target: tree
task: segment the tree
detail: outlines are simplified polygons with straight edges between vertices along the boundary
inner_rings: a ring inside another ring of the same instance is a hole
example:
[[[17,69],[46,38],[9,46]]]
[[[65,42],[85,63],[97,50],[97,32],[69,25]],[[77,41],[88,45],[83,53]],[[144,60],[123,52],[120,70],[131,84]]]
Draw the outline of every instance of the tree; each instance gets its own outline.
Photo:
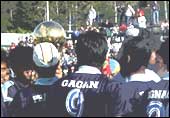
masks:
[[[8,27],[10,27],[12,25],[10,21],[11,20],[12,12],[15,8],[16,4],[16,1],[1,1],[1,32],[6,32]],[[9,6],[11,7],[8,7]]]
[[[25,1],[19,1],[16,5],[17,8],[16,9],[14,13],[13,14],[13,21],[10,22],[12,22],[12,26],[11,28],[12,30],[17,29],[21,29],[25,30],[29,32],[32,32],[36,25],[42,21],[43,20],[39,18],[43,17],[40,15],[40,12],[37,8],[37,7],[39,3],[40,2],[34,1],[35,2]]]
[[[25,31],[32,32],[37,25],[45,19],[45,17],[46,1],[1,1],[1,32],[7,32],[7,30],[11,32],[21,32]],[[86,21],[88,13],[89,10],[91,5],[93,5],[97,13],[97,16],[100,16],[103,20],[108,19],[112,21],[113,23],[114,19],[115,12],[114,3],[115,1],[49,1],[49,9],[50,19],[59,23],[63,26],[65,30],[68,30],[69,18],[69,13],[71,13],[72,19],[72,29],[75,29],[75,25],[78,29],[81,25],[86,26]],[[129,3],[130,4],[134,7],[134,9],[138,8],[140,3],[145,3],[145,1],[116,1],[117,6],[118,5]],[[157,2],[160,4],[160,20],[163,20],[164,18],[165,13],[164,8],[164,2],[160,1]],[[144,7],[146,17],[149,21],[151,14],[150,7]],[[147,4],[150,4],[150,1],[147,1]],[[168,9],[169,9],[169,5],[168,4]],[[168,16],[169,14],[169,10],[168,11]]]
[[[139,1],[139,6],[140,8],[144,8],[147,7],[147,1]]]

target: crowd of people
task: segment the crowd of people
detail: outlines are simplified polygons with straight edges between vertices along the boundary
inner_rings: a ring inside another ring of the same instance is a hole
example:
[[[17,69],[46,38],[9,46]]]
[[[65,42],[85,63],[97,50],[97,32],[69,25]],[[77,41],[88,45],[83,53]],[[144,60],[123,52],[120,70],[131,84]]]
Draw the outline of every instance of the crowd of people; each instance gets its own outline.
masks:
[[[134,7],[129,4],[124,4],[124,3],[118,6],[119,25],[124,22],[127,26],[131,20],[132,19],[136,20],[135,21],[135,23],[139,20],[138,18],[142,16],[145,16],[144,9],[143,10],[142,6],[138,5],[140,6],[136,9],[134,9]],[[150,25],[160,25],[160,17],[159,19],[160,6],[158,2],[156,1],[152,1],[150,5],[149,3],[147,6],[144,7],[150,7]],[[146,22],[146,18],[142,21],[145,22]]]
[[[167,37],[163,37],[164,41],[161,44],[159,49],[149,47],[147,42],[143,43],[142,40],[145,40],[144,34],[125,36],[121,43],[120,50],[115,51],[112,45],[116,42],[112,42],[106,31],[103,28],[87,27],[87,29],[80,28],[79,33],[76,32],[73,37],[76,40],[64,40],[65,35],[62,26],[53,21],[47,21],[39,24],[34,31],[34,46],[24,45],[17,45],[8,52],[2,49],[1,50],[1,117],[51,117],[101,117],[114,117],[131,116],[135,117],[139,116],[148,117],[169,117],[169,34]],[[118,27],[118,31],[120,29],[126,30],[126,27]]]

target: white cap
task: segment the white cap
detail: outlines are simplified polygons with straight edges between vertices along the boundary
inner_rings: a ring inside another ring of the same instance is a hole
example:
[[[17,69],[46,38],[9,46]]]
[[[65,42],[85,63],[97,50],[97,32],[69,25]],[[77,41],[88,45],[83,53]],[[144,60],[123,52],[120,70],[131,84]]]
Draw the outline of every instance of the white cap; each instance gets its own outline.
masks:
[[[42,42],[44,43],[40,43],[35,46],[33,52],[33,60],[36,65],[36,66],[41,67],[47,68],[53,66],[54,66],[58,63],[59,57],[59,53],[56,47],[51,43],[47,42]]]

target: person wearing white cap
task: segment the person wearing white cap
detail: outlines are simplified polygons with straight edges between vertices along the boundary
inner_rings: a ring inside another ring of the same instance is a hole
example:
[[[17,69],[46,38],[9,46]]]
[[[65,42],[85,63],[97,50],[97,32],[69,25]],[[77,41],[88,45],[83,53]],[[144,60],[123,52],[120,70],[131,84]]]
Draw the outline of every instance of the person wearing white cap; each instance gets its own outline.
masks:
[[[34,85],[31,86],[20,91],[16,96],[11,106],[11,115],[14,116],[49,116],[51,115],[50,110],[47,109],[49,108],[47,105],[48,91],[51,85],[57,81],[59,79],[55,76],[55,72],[57,67],[59,55],[57,48],[51,43],[47,42],[43,42],[36,45],[33,50],[33,60],[35,64],[35,69],[38,74],[38,78],[35,80]]]
[[[47,78],[49,79],[48,81],[46,82],[50,82],[49,80],[51,80],[57,81],[56,80],[55,73],[58,61],[59,55],[58,51],[55,46],[51,43],[47,42],[43,42],[43,43],[38,44],[34,47],[33,54],[33,60],[36,66],[36,70],[39,76],[40,77],[36,80],[35,84],[45,84],[44,81],[45,83],[44,79],[43,82],[41,81],[43,78]],[[53,83],[47,83],[50,85]]]
[[[44,42],[49,42],[53,44],[58,50],[60,57],[62,58],[63,52],[62,54],[62,49],[64,45],[66,42],[66,33],[63,27],[58,23],[54,21],[44,21],[46,22],[42,22],[36,26],[33,32],[33,39],[34,45]],[[59,59],[59,63],[56,70],[56,75],[58,78],[62,78],[63,76],[61,65],[62,65],[62,61],[61,61],[62,59]]]

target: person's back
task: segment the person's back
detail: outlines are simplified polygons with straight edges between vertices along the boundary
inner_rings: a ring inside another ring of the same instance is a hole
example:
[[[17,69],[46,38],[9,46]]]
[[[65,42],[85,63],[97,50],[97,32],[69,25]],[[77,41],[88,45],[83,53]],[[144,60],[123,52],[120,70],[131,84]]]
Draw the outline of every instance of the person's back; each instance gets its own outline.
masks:
[[[25,116],[29,117],[38,116],[49,116],[48,110],[46,110],[47,106],[45,104],[47,97],[46,99],[48,88],[49,90],[49,86],[43,86],[39,85],[41,86],[31,86],[23,89],[17,93],[10,107],[10,115],[16,117],[21,117]],[[33,103],[35,104],[32,104]]]
[[[148,94],[145,96],[147,100],[147,103],[145,107],[146,108],[146,112],[148,117],[169,117],[169,80],[161,80],[160,82],[156,83],[153,82],[149,85],[150,89],[146,94]]]
[[[160,82],[156,83],[153,81],[146,82],[138,81],[134,81],[126,83],[124,83],[121,87],[120,94],[121,92],[120,97],[121,105],[119,106],[122,106],[118,112],[120,116],[137,117],[137,116],[144,117],[168,117],[169,115],[169,80],[161,80]]]
[[[141,117],[145,117],[147,116],[146,113],[144,106],[144,100],[143,102],[144,96],[143,98],[143,93],[149,89],[148,86],[148,82],[141,81],[139,80],[135,80],[137,81],[132,81],[123,83],[123,85],[121,86],[119,98],[121,102],[120,102],[121,104],[118,112],[119,116],[130,117],[135,117],[139,116]]]
[[[152,82],[153,83],[149,85],[150,89],[146,94],[146,100],[148,101],[146,105],[147,112],[147,116],[152,117],[169,117],[169,42],[167,39],[166,42],[162,43],[160,48],[157,52],[157,61],[159,61],[155,64],[159,66],[158,72],[158,73],[162,80],[155,84]],[[164,52],[167,51],[167,54]],[[159,70],[162,70],[161,73]]]
[[[79,68],[76,72],[60,80],[58,80],[51,90],[50,97],[51,95],[49,102],[50,101],[54,116],[60,116],[73,117],[80,116],[78,117],[93,116],[112,116],[116,115],[116,110],[115,108],[119,102],[118,101],[118,96],[117,98],[119,87],[119,83],[117,82],[109,81],[108,78],[101,73],[100,69],[105,60],[108,48],[106,40],[103,35],[100,34],[96,32],[90,31],[84,34],[80,34],[79,39],[76,46],[76,50]]]
[[[120,73],[121,73],[123,77],[125,77],[127,81],[122,85],[119,93],[121,104],[122,104],[118,112],[120,115],[121,116],[131,116],[135,117],[140,116],[145,117],[147,116],[146,107],[148,103],[147,97],[145,96],[148,92],[153,84],[154,85],[155,85],[161,81],[161,80],[158,75],[148,69],[146,69],[148,63],[151,55],[151,50],[146,47],[146,44],[141,44],[140,41],[144,38],[140,37],[134,37],[126,43],[124,45],[123,53],[119,60],[120,61],[121,69]]]
[[[10,107],[10,112],[11,116],[38,116],[51,116],[51,111],[47,109],[49,108],[47,103],[48,91],[52,84],[58,80],[56,76],[55,78],[55,73],[58,62],[58,51],[54,45],[51,43],[45,42],[43,43],[37,44],[34,48],[32,57],[35,64],[35,69],[38,74],[38,77],[32,85],[21,90],[17,93]]]
[[[115,101],[115,105],[117,104],[116,102],[117,100],[113,98],[113,100],[110,98],[111,94],[115,94],[112,96],[116,96],[119,88],[118,89],[119,84],[117,83],[111,85],[113,86],[109,88],[114,90],[114,93],[111,93],[111,89],[110,91],[108,86],[109,80],[104,75],[98,74],[77,73],[75,73],[67,77],[56,82],[56,84],[53,89],[52,96],[52,101],[56,100],[54,101],[56,102],[52,102],[50,106],[53,106],[54,114],[55,112],[54,116],[62,116],[71,117],[80,116],[87,117],[92,116],[92,117],[96,116],[100,117],[113,115],[115,113],[111,114],[109,110],[111,110],[111,106],[109,107],[110,103],[111,105],[111,101]]]

